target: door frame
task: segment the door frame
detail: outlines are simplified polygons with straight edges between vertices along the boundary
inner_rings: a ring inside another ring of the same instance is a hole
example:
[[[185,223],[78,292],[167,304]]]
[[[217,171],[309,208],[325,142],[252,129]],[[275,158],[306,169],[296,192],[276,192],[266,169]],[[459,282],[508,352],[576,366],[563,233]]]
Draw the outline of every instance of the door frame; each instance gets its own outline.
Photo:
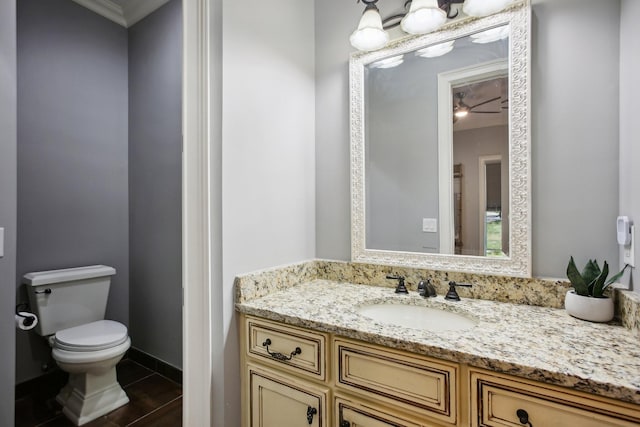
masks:
[[[470,84],[502,76],[507,76],[509,72],[509,66],[507,58],[491,61],[440,73],[438,75],[438,139],[439,203],[439,233],[440,241],[439,245],[441,254],[453,254],[455,250],[454,207],[453,184],[453,105],[452,90],[457,86]]]
[[[213,426],[213,371],[214,361],[213,343],[222,342],[222,328],[214,329],[213,316],[222,314],[221,227],[221,67],[222,0],[184,0],[183,5],[183,137],[182,214],[183,250],[182,254],[183,312],[183,426]]]

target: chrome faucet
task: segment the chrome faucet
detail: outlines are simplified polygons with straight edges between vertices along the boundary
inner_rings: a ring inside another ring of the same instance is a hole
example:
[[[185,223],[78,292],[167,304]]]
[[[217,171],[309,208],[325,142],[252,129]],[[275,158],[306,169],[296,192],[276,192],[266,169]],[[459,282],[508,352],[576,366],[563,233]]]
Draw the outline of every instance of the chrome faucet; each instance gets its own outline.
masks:
[[[424,297],[427,298],[432,297],[436,297],[437,295],[436,290],[434,285],[432,284],[430,279],[425,280],[427,281],[421,280],[418,285],[418,289],[419,295]]]

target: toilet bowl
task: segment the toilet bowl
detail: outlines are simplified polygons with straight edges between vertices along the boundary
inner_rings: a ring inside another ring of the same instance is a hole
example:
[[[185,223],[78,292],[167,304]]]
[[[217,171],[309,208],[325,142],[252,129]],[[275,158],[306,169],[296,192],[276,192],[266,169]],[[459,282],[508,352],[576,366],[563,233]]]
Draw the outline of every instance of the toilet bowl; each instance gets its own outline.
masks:
[[[56,399],[63,407],[63,413],[77,425],[82,425],[103,415],[129,402],[129,399],[117,381],[115,366],[122,358],[131,345],[125,325],[109,320],[100,320],[95,322],[58,331],[50,340],[53,358],[61,369],[70,374],[68,383],[58,394]]]
[[[111,278],[116,273],[114,268],[101,265],[27,273],[22,280],[27,287],[30,305],[40,320],[34,331],[47,339],[52,349],[52,356],[60,368],[70,374],[68,382],[55,398],[63,407],[63,412],[75,425],[83,425],[129,402],[127,395],[117,381],[115,366],[122,358],[131,345],[126,326],[118,322],[104,319]]]

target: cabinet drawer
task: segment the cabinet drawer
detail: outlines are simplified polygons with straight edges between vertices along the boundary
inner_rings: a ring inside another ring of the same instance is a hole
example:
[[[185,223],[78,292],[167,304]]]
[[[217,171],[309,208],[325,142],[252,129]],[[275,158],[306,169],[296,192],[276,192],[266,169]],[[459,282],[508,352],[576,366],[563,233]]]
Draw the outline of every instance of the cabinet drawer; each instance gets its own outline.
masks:
[[[317,388],[253,365],[248,365],[249,397],[250,416],[249,421],[250,427],[297,427],[301,426],[324,427],[329,427],[327,402],[328,390]]]
[[[413,419],[412,417],[392,410],[383,408],[378,405],[371,404],[341,396],[336,396],[334,409],[335,417],[335,426],[344,427],[439,427],[435,424]]]
[[[302,374],[324,381],[326,377],[326,345],[327,339],[325,335],[260,319],[246,318],[247,348],[248,355],[259,358],[266,363],[281,367],[283,369]]]
[[[458,365],[421,356],[414,355],[341,339],[335,339],[334,344],[337,372],[336,382],[338,387],[381,401],[387,405],[400,408],[409,412],[424,415],[453,424],[457,423],[457,387]]]
[[[640,408],[633,405],[581,393],[570,390],[486,372],[472,370],[470,374],[471,382],[471,408],[472,426],[477,427],[484,426],[521,427],[529,422],[534,427],[562,427],[569,426],[592,427],[625,427],[638,426],[640,422]],[[519,416],[526,415],[526,419],[521,422]]]

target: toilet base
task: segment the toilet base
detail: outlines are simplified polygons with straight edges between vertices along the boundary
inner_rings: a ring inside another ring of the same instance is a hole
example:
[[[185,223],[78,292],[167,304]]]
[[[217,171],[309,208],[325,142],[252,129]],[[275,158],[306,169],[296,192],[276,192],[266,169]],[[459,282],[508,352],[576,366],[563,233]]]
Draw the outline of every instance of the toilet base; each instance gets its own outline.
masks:
[[[128,403],[129,399],[124,391],[117,381],[115,367],[99,374],[85,373],[70,373],[69,382],[57,395],[56,399],[63,407],[62,413],[75,424],[79,426],[91,421]]]

